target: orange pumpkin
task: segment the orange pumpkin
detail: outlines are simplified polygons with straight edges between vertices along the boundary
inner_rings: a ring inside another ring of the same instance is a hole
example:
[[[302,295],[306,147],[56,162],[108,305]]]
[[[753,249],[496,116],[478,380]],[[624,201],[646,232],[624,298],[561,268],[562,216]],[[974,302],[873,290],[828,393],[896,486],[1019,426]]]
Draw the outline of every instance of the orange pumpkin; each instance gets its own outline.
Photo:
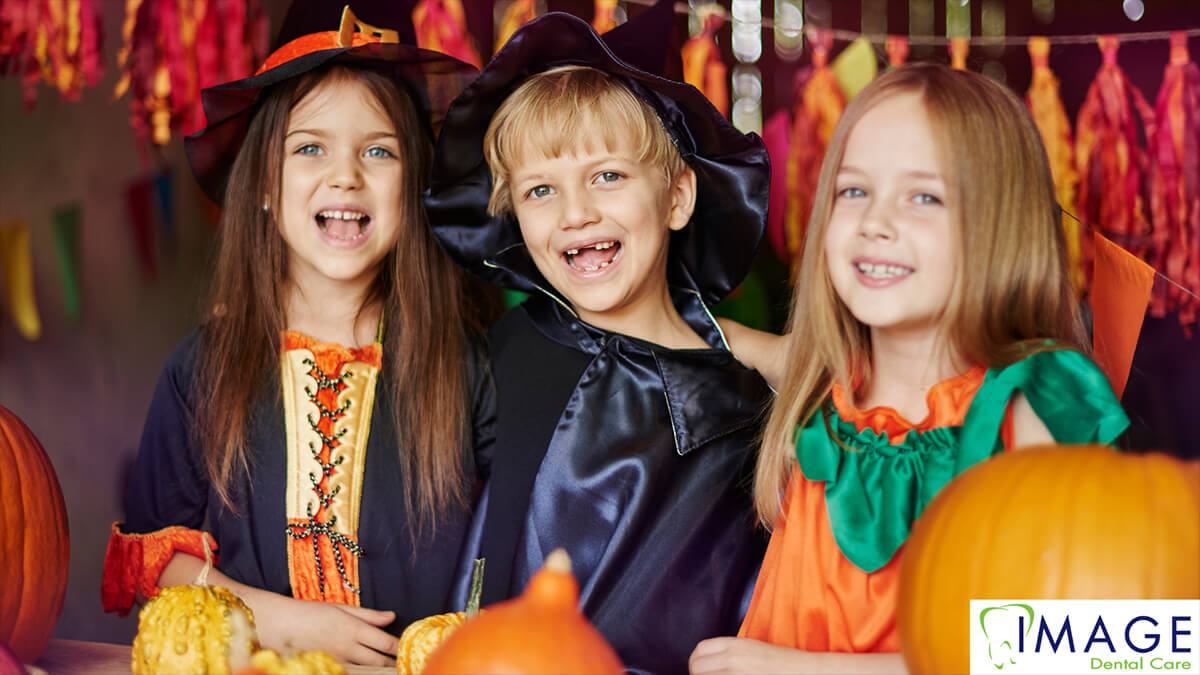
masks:
[[[53,466],[38,440],[16,415],[0,405],[0,533],[0,584],[0,643],[7,644],[22,662],[31,663],[39,657],[54,629],[63,605],[68,576],[69,550],[68,525],[65,503]]]
[[[1184,462],[1162,454],[1124,454],[1102,446],[1042,447],[1007,453],[972,467],[944,487],[916,522],[904,550],[901,566],[897,619],[904,659],[912,673],[964,673],[969,671],[969,600],[974,599],[1183,599],[1200,597],[1200,464]]]
[[[530,580],[523,594],[517,598],[491,606],[459,627],[430,657],[423,672],[427,675],[447,675],[467,673],[482,675],[506,673],[571,675],[575,673],[593,675],[622,675],[625,671],[617,655],[600,634],[585,618],[578,607],[578,585],[570,570],[570,558],[560,548],[548,556],[543,566]]]

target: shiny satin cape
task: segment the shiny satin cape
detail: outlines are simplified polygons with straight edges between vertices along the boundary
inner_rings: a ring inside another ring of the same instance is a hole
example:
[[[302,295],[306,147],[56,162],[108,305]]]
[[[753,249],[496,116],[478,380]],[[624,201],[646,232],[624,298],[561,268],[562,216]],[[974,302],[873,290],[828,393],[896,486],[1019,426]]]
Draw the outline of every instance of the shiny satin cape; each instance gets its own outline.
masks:
[[[483,605],[517,595],[553,548],[566,547],[580,585],[582,610],[616,650],[630,672],[685,672],[690,652],[702,638],[735,634],[748,605],[768,537],[756,524],[751,495],[760,415],[770,393],[763,379],[734,360],[695,291],[676,289],[675,302],[687,322],[712,346],[708,349],[671,350],[627,336],[609,333],[582,322],[556,300],[540,293],[504,316],[489,336],[498,407],[491,475],[478,506],[468,546],[487,559]],[[460,579],[467,576],[467,559],[460,562]]]

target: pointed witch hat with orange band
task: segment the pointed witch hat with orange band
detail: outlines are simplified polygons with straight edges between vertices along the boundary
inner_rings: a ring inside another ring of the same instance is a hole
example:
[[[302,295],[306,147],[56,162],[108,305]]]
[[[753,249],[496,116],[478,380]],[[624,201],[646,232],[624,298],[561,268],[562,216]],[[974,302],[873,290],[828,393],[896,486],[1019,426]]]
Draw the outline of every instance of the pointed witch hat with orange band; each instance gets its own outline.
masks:
[[[340,29],[306,34],[291,40],[274,51],[253,76],[205,89],[200,93],[208,126],[185,139],[185,150],[198,183],[210,198],[221,205],[230,170],[241,146],[263,90],[328,64],[339,63],[373,70],[389,77],[405,90],[413,101],[431,139],[450,102],[477,74],[475,67],[444,54],[399,42],[401,31],[378,28],[359,19],[348,5],[343,8]]]

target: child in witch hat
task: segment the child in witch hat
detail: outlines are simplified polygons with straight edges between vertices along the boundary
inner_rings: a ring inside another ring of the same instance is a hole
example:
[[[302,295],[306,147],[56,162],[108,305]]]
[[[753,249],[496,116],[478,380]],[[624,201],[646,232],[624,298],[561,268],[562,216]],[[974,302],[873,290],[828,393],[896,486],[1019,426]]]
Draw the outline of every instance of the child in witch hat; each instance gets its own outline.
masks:
[[[770,391],[759,375],[736,362],[708,308],[739,284],[754,258],[765,224],[770,165],[760,138],[738,132],[692,86],[661,77],[674,16],[672,2],[663,2],[602,37],[578,17],[549,13],[521,27],[450,108],[439,139],[426,209],[439,240],[461,264],[495,283],[533,293],[529,300],[505,315],[489,334],[498,406],[492,469],[477,514],[479,553],[487,558],[484,603],[517,594],[552,549],[566,547],[581,586],[581,607],[633,672],[684,672],[689,652],[701,638],[736,633],[764,550],[764,535],[755,528],[750,489],[760,411]]]
[[[302,35],[276,50],[256,75],[203,91],[208,127],[186,140],[189,159],[201,187],[223,206],[215,279],[204,321],[169,358],[151,403],[128,496],[126,522],[113,525],[103,580],[104,609],[126,613],[137,596],[152,597],[161,587],[190,582],[203,562],[203,537],[219,550],[219,563],[208,579],[239,594],[254,611],[260,640],[265,647],[323,649],[352,664],[388,665],[396,649],[395,633],[416,618],[460,608],[449,602],[477,470],[469,424],[487,378],[471,334],[481,332],[472,312],[467,278],[439,249],[423,218],[419,201],[432,153],[432,127],[444,105],[428,94],[461,89],[475,69],[444,55],[395,42],[395,33],[359,23],[347,7],[340,29]]]

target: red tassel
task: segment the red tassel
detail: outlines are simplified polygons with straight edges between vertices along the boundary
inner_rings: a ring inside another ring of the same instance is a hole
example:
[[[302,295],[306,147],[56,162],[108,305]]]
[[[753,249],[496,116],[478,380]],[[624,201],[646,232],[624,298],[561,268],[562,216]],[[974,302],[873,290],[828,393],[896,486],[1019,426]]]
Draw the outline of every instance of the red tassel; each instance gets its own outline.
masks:
[[[1146,130],[1146,137],[1152,137],[1154,132],[1153,111],[1117,64],[1118,41],[1116,36],[1103,36],[1098,40],[1104,59],[1079,112],[1076,128],[1076,163],[1080,178],[1077,207],[1081,221],[1140,258],[1145,259],[1152,243],[1141,194],[1147,163],[1145,151],[1139,146],[1134,109]],[[1083,236],[1081,255],[1085,271],[1092,269],[1093,249],[1089,238]]]
[[[126,0],[126,18],[123,30],[125,44],[118,54],[118,65],[125,71],[115,91],[116,98],[131,90],[131,123],[141,143],[166,144],[172,132],[190,133],[205,124],[199,95],[202,88],[249,76],[266,56],[268,27],[259,0]]]
[[[1200,69],[1188,56],[1186,32],[1177,32],[1171,35],[1171,56],[1156,103],[1156,128],[1149,141],[1150,165],[1150,209],[1153,226],[1154,266],[1195,294],[1200,292],[1200,146]],[[1152,315],[1163,316],[1168,311],[1177,311],[1186,332],[1195,323],[1200,305],[1195,298],[1174,285],[1163,283],[1163,292],[1157,293],[1152,304]]]
[[[57,89],[64,100],[79,100],[84,85],[94,85],[103,74],[103,64],[100,58],[102,33],[99,14],[93,0],[3,0],[0,4],[0,75],[14,74],[21,75],[24,107],[31,109],[36,105],[38,82],[44,82]]]
[[[792,120],[787,161],[785,165],[787,185],[787,202],[782,225],[785,250],[780,252],[783,260],[791,264],[794,271],[802,256],[805,233],[823,156],[837,122],[845,106],[844,97],[831,70],[827,66],[828,54],[832,44],[832,32],[828,29],[810,29],[809,37],[813,50],[813,65],[801,73],[802,86],[797,89],[799,95],[792,105]]]
[[[886,37],[885,49],[888,57],[889,65],[893,68],[899,67],[905,63],[909,54],[909,42],[907,37],[898,35],[890,35]]]
[[[464,11],[461,0],[420,0],[412,12],[412,18],[419,46],[423,48],[439,51],[481,68],[482,62],[478,52],[474,46],[467,30]]]

